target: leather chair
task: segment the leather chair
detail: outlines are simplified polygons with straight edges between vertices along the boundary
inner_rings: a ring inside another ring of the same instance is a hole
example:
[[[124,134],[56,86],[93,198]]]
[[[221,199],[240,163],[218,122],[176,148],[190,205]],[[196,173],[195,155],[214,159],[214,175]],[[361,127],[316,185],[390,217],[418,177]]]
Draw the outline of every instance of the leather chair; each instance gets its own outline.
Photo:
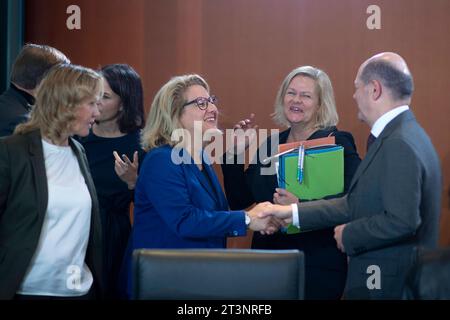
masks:
[[[295,300],[304,298],[304,253],[297,250],[279,250],[275,251],[263,250],[199,249],[170,249],[166,250],[140,249],[133,252],[133,298],[141,300],[152,299],[182,299],[217,300],[222,299],[275,300],[288,299]]]

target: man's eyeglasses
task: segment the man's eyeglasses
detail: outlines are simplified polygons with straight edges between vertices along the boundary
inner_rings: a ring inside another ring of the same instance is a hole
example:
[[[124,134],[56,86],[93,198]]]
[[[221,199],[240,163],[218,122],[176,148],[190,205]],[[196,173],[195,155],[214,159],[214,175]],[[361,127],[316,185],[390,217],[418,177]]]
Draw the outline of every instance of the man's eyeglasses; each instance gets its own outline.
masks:
[[[204,97],[199,97],[195,99],[185,103],[182,107],[184,107],[193,103],[195,103],[197,107],[201,110],[203,110],[207,109],[209,103],[216,105],[217,105],[218,100],[216,96],[212,95],[208,98]]]

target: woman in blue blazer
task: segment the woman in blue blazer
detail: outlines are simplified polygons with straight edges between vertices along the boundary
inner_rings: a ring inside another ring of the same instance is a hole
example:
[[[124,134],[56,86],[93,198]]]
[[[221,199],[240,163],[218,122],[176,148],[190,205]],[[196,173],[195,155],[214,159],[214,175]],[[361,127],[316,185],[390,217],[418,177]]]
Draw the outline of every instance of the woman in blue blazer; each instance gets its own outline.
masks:
[[[197,141],[203,141],[203,134],[208,133],[213,135],[219,133],[217,126],[218,110],[216,105],[217,99],[209,94],[209,87],[205,80],[197,75],[186,75],[173,78],[161,88],[155,97],[142,136],[142,147],[148,152],[141,167],[135,190],[134,224],[130,240],[128,254],[125,261],[128,275],[128,292],[131,288],[130,274],[131,250],[142,248],[225,248],[227,236],[244,236],[248,227],[258,231],[263,230],[268,233],[274,232],[278,225],[276,221],[262,220],[256,218],[257,214],[265,204],[261,204],[249,211],[228,211],[228,204],[215,174],[204,151],[205,145]]]

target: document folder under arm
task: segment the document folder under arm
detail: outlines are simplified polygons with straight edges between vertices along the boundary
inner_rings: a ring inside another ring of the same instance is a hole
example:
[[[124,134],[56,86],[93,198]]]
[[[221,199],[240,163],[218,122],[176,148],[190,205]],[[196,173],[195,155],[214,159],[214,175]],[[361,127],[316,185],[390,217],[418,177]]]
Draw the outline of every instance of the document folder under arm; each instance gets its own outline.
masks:
[[[344,191],[344,150],[342,146],[330,146],[326,147],[312,148],[305,150],[303,164],[303,178],[300,184],[298,180],[299,163],[298,158],[299,154],[298,150],[280,156],[279,162],[278,175],[279,179],[278,183],[280,187],[285,189],[298,197],[300,201],[305,200],[314,200],[321,199],[327,196],[339,194]],[[300,230],[292,225],[288,227],[287,233],[296,233]]]

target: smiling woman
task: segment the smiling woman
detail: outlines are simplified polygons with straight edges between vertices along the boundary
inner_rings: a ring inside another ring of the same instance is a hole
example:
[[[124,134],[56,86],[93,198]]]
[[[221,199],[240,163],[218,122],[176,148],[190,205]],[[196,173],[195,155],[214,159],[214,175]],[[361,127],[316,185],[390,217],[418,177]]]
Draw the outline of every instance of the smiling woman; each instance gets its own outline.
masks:
[[[347,189],[360,161],[353,138],[351,134],[337,129],[338,116],[336,108],[332,84],[328,76],[323,70],[310,66],[303,66],[294,69],[286,76],[281,85],[275,100],[273,119],[278,124],[289,128],[280,133],[275,145],[330,136],[335,136],[336,144],[344,146],[344,153],[345,191]],[[346,277],[347,265],[346,256],[337,249],[333,236],[333,228],[297,234],[288,234],[280,232],[271,235],[253,234],[252,249],[298,249],[304,252],[306,259],[306,279],[305,295],[306,299],[339,299],[343,291]],[[289,204],[296,203],[302,200],[285,190],[278,188],[277,178],[274,171],[272,175],[262,175],[262,169],[268,169],[270,163],[263,163],[259,157],[244,171],[244,164],[226,164],[222,165],[226,195],[232,209],[242,209],[251,206],[254,202],[271,201],[282,204]],[[261,147],[262,153],[258,150],[257,154],[276,154],[278,150],[271,150],[273,137],[269,137]],[[253,126],[251,118],[240,128],[248,129]],[[233,163],[237,163],[237,155]]]
[[[186,135],[186,139],[191,141],[184,141],[183,146],[188,148],[195,163],[201,168],[202,161],[200,156],[201,150],[207,142],[203,140],[203,134],[209,130],[217,130],[217,126],[218,110],[216,105],[217,100],[214,96],[210,97],[207,89],[201,85],[192,85],[185,91],[186,100],[191,102],[183,104],[183,111],[181,115],[180,120],[183,129],[188,130],[190,134]],[[197,135],[204,144],[197,146],[194,141]]]
[[[284,116],[291,126],[302,127],[304,137],[302,140],[306,139],[315,128],[316,124],[315,116],[319,107],[319,100],[318,89],[314,80],[306,76],[298,75],[293,78],[289,85],[286,93],[283,99]]]
[[[103,91],[101,75],[88,68],[67,64],[54,67],[39,86],[35,104],[29,122],[17,126],[14,135],[0,141],[0,234],[2,239],[0,273],[0,299],[47,299],[54,297],[69,299],[87,299],[101,296],[103,291],[102,262],[99,213],[96,194],[83,149],[71,136],[75,134],[87,135],[98,113],[97,102]]]

